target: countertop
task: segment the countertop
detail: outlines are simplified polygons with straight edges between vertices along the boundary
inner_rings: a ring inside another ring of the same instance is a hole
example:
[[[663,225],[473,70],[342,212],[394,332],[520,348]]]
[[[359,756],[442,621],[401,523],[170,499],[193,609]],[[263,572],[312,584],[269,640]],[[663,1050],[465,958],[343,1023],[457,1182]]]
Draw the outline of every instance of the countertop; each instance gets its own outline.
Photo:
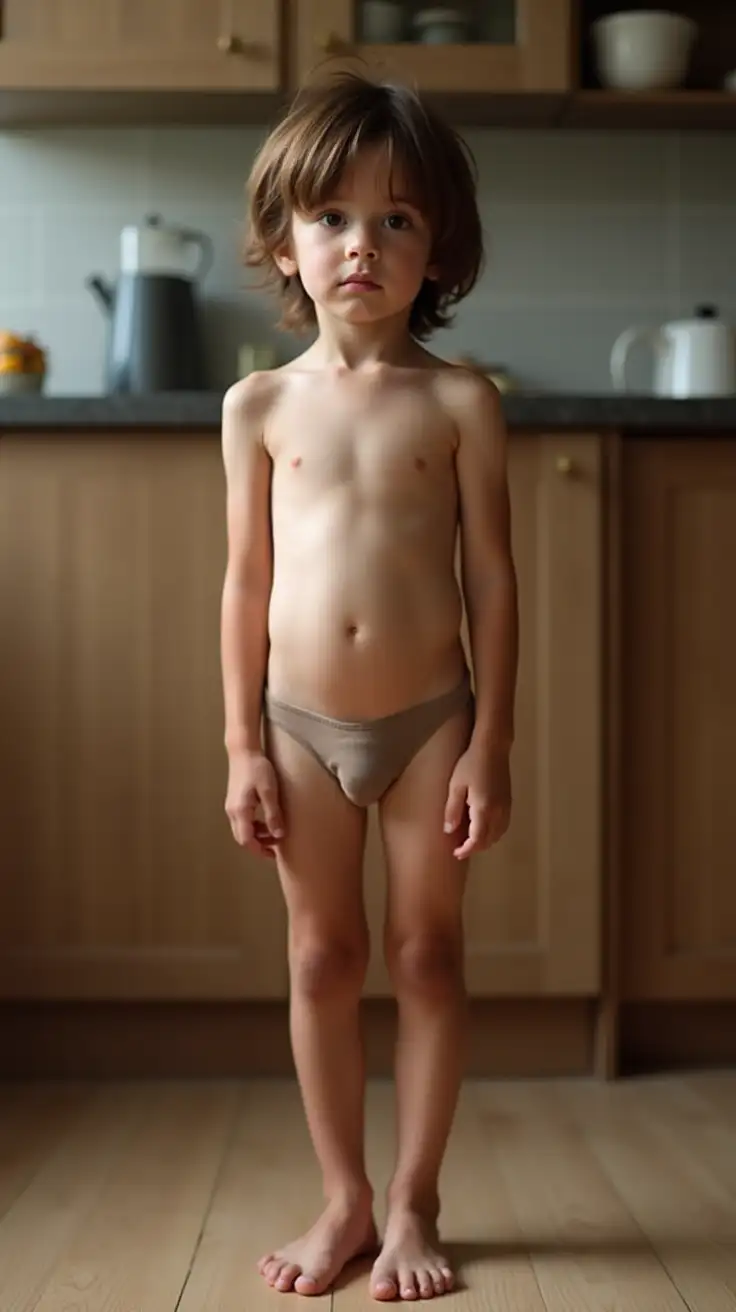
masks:
[[[736,435],[736,395],[730,397],[674,400],[638,395],[599,395],[523,392],[503,396],[503,407],[509,426],[516,429],[585,430],[615,429],[630,432],[662,433],[669,436],[708,433]],[[127,428],[184,430],[220,429],[222,396],[221,392],[156,394],[147,396],[36,396],[0,397],[0,436],[3,430],[98,430]]]

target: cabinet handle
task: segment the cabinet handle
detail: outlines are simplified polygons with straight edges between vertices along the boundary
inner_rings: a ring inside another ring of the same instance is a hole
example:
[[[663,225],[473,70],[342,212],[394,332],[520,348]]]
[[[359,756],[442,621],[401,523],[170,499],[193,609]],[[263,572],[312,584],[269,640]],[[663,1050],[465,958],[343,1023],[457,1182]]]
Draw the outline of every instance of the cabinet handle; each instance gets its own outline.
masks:
[[[562,454],[557,456],[556,461],[556,469],[559,474],[564,477],[571,477],[575,471],[573,462],[570,456]]]
[[[329,55],[348,54],[354,53],[354,47],[334,32],[330,32],[318,42],[319,49],[324,53]]]

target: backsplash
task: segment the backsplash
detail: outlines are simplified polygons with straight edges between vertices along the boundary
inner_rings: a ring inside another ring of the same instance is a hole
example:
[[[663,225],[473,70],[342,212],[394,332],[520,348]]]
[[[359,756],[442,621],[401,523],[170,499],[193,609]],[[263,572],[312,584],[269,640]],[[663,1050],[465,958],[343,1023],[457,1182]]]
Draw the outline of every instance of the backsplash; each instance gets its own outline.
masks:
[[[481,203],[489,253],[482,281],[459,310],[453,328],[437,334],[432,347],[444,357],[469,352],[489,363],[504,364],[527,388],[610,392],[608,361],[614,336],[629,323],[655,322],[689,312],[697,302],[714,302],[725,316],[736,319],[736,133],[591,133],[488,130],[465,133],[479,165]],[[266,295],[253,289],[238,257],[245,180],[262,131],[250,128],[76,129],[0,133],[0,327],[37,336],[50,354],[49,393],[84,394],[101,392],[107,323],[83,280],[91,272],[116,275],[120,228],[150,213],[207,231],[215,243],[216,259],[202,290],[211,386],[222,389],[237,376],[237,350],[243,342],[273,342],[284,359],[298,351],[299,341],[276,331],[276,308]]]

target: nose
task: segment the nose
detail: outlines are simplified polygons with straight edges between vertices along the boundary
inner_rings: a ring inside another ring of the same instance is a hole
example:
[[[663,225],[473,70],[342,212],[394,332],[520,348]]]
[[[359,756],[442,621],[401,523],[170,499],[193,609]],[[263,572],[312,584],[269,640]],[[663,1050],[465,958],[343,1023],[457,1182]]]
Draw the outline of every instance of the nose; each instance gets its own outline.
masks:
[[[349,259],[362,259],[373,260],[378,256],[378,245],[375,233],[371,225],[365,224],[352,224],[349,229],[347,235],[346,254]]]

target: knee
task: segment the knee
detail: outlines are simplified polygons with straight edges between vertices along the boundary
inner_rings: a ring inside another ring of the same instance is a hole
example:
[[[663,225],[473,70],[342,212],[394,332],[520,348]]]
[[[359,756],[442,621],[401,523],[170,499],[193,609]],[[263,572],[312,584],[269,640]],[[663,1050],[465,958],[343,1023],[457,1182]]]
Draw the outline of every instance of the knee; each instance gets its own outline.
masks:
[[[463,951],[461,934],[438,930],[430,931],[415,931],[387,948],[388,965],[397,993],[410,994],[438,998],[457,993],[463,987]]]
[[[291,981],[293,990],[303,997],[316,1001],[345,996],[359,995],[363,987],[368,961],[368,943],[326,935],[311,934],[295,937],[291,946],[290,957]]]

